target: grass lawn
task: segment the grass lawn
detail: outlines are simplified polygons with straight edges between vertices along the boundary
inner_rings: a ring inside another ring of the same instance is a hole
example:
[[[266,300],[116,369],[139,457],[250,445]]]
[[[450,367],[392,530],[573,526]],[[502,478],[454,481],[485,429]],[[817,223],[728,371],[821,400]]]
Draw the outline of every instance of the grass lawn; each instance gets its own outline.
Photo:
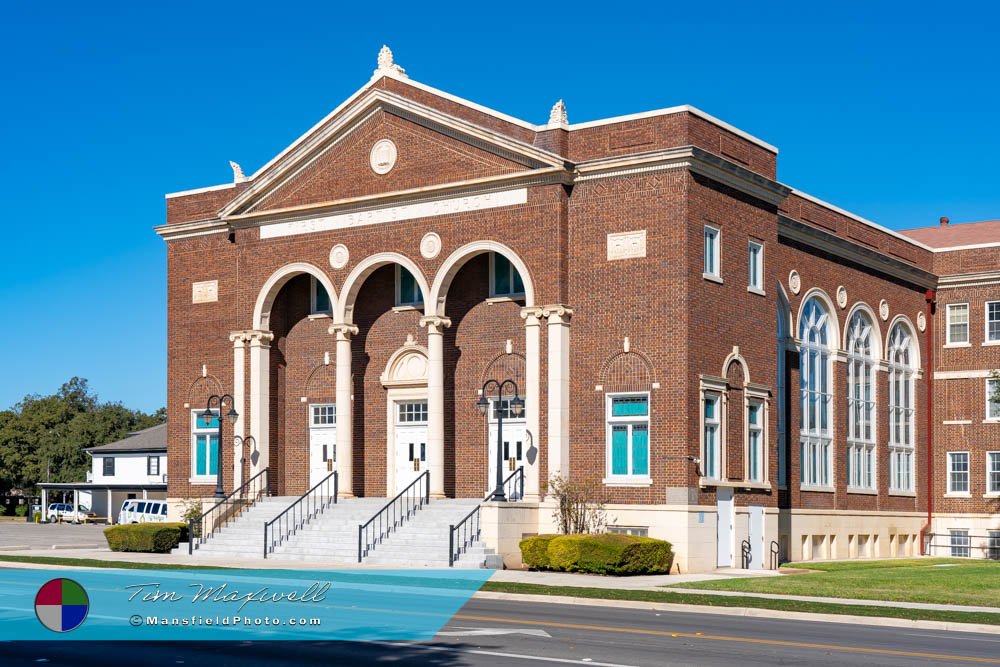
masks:
[[[789,564],[785,567],[812,570],[805,574],[732,579],[679,584],[667,587],[706,590],[715,590],[876,600],[1000,607],[1000,562],[941,558],[832,562],[810,562]]]

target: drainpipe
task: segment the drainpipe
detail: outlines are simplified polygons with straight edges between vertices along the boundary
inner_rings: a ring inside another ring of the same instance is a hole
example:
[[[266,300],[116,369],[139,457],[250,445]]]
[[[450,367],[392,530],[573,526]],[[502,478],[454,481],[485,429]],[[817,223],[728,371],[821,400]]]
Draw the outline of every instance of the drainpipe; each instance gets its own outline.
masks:
[[[926,522],[920,531],[921,546],[923,555],[929,555],[929,547],[924,538],[932,523],[933,501],[933,466],[934,462],[933,451],[933,383],[934,368],[933,361],[934,356],[933,317],[933,310],[936,298],[936,292],[932,289],[928,289],[925,294],[927,329],[927,357],[925,381],[926,386],[927,420],[926,428],[927,436],[927,464],[926,468],[927,486],[927,515]]]

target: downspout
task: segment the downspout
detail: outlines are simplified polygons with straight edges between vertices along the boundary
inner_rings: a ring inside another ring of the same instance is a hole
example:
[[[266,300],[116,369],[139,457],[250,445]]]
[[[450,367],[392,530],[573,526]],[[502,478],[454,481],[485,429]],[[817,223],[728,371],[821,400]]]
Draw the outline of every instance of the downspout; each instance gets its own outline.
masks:
[[[927,488],[927,515],[926,522],[920,531],[921,546],[923,555],[929,555],[929,544],[924,539],[932,523],[933,503],[933,381],[934,370],[933,357],[934,359],[933,313],[936,297],[936,290],[928,289],[925,294],[927,329],[927,362],[925,366],[926,371],[926,410],[927,422],[926,426],[927,440],[927,464],[926,468]]]

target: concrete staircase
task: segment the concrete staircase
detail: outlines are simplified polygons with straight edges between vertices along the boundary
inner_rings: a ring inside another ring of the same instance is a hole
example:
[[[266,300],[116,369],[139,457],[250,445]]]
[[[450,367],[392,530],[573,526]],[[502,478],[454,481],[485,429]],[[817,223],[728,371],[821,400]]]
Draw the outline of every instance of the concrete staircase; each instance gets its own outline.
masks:
[[[475,499],[442,499],[431,501],[381,543],[376,545],[363,560],[363,564],[402,568],[448,568],[449,526],[457,523],[482,501]],[[268,559],[295,561],[327,562],[343,566],[357,565],[358,543],[358,528],[386,504],[386,498],[356,498],[341,500],[327,509],[268,555]],[[196,558],[226,558],[235,560],[263,557],[263,526],[295,501],[295,497],[272,497],[262,499],[230,525],[221,530],[193,552]],[[455,563],[454,567],[475,568],[502,566],[498,556],[477,541],[468,548]],[[174,552],[187,554],[187,545],[183,544]]]

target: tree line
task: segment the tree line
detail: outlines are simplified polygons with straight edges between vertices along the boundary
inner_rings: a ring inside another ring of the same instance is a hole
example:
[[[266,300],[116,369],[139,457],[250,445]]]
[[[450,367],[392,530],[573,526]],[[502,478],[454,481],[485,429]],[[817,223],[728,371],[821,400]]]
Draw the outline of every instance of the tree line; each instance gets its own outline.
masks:
[[[0,494],[21,491],[32,494],[39,482],[69,482],[84,481],[91,466],[91,457],[83,450],[122,439],[129,433],[166,422],[166,411],[163,407],[151,414],[127,408],[120,403],[100,402],[97,395],[91,391],[86,379],[74,377],[49,396],[28,395],[10,409],[0,411]]]

